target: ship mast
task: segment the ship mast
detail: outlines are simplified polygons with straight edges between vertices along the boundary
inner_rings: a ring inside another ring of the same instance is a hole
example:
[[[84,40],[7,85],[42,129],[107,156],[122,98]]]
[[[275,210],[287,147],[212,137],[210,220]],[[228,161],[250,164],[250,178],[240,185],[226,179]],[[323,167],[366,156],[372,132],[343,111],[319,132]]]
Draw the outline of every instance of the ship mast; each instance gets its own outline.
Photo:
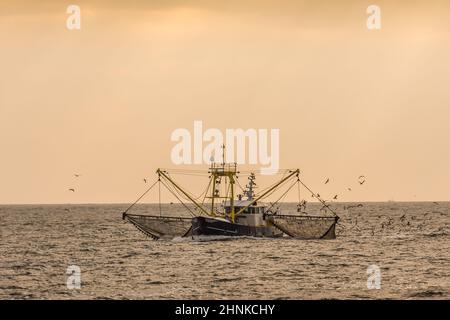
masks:
[[[233,223],[235,219],[234,197],[235,189],[234,191],[235,178],[237,171],[237,167],[236,163],[225,163],[225,145],[222,145],[222,164],[217,164],[212,161],[209,173],[211,174],[212,184],[211,198],[211,215],[215,215],[214,207],[215,203],[215,199],[219,199],[221,198],[230,201],[230,218]],[[228,193],[224,196],[220,196],[220,191],[216,185],[221,183],[222,178],[228,179],[230,188],[230,195],[228,198]]]

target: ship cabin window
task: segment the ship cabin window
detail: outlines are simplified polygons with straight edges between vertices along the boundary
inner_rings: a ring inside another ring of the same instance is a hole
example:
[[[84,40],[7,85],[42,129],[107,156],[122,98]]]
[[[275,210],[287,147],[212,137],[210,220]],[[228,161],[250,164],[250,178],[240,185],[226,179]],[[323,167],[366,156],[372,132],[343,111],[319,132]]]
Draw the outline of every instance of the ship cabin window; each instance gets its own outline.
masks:
[[[249,213],[254,214],[260,213],[259,212],[259,207],[250,207],[249,209]]]
[[[249,214],[254,214],[263,213],[263,208],[257,207],[249,207],[243,212]],[[225,206],[225,211],[227,214],[231,213],[231,208],[232,207],[228,206],[226,208]],[[240,211],[243,207],[235,207],[235,212],[236,212]]]
[[[226,208],[225,206],[225,211],[227,214],[231,213],[231,206],[227,206]],[[241,210],[242,207],[235,207],[234,210],[235,212],[239,212],[237,211]]]

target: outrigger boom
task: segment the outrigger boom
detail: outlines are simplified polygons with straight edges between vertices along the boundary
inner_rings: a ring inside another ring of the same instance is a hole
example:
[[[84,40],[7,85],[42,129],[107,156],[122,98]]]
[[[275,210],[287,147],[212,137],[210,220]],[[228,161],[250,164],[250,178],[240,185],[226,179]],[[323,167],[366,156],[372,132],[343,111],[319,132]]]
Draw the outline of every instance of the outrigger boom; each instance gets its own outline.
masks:
[[[165,171],[164,171],[159,168],[156,171],[159,176],[159,180],[157,181],[160,181],[161,176],[168,180],[171,184],[181,192],[200,210],[204,213],[208,215],[210,214],[201,206],[201,205],[197,203],[197,201],[192,198],[188,193],[184,191],[184,189],[179,186],[178,185],[175,181],[172,180],[169,176],[165,174]]]

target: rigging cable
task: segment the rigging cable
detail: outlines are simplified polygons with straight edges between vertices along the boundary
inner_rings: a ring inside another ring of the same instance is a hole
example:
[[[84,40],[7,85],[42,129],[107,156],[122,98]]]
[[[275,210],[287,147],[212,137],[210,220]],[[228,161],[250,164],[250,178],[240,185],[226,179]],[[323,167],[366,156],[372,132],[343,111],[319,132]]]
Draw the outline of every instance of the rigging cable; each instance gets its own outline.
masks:
[[[280,179],[276,182],[271,185],[270,185],[265,188],[260,190],[259,193],[259,194],[263,194],[266,190],[268,190],[273,187],[286,177],[286,176],[290,171],[291,170],[286,170],[282,175]],[[265,198],[268,196],[263,197]]]
[[[126,209],[123,213],[125,214],[137,203],[154,187],[159,180],[156,180],[140,197]]]
[[[241,185],[238,178],[235,180],[237,183],[237,184],[243,193],[245,191]]]
[[[271,203],[270,207],[267,210],[267,211],[271,209],[271,208],[286,196],[288,192],[292,189],[295,184],[297,184],[297,181],[295,182],[280,196],[275,202]]]
[[[290,178],[282,183],[281,184],[280,183],[285,177],[287,173],[288,172],[286,172],[279,181],[276,182],[260,191],[259,194],[262,194],[268,190],[269,190],[275,187],[277,184],[284,185]],[[265,199],[274,193],[278,188],[278,187],[271,191],[263,197],[260,199]]]
[[[208,192],[212,182],[212,179],[209,179],[209,182],[204,193],[204,197],[203,197],[201,205],[203,206],[205,202]]]
[[[159,208],[160,218],[162,214],[161,201],[161,182],[160,175],[158,179],[159,185],[158,183],[159,193]]]
[[[196,200],[196,201],[200,199],[205,192],[207,191],[208,187],[207,187],[204,192],[202,192],[199,196],[195,196],[191,193],[183,189],[192,199]],[[190,199],[185,195],[181,193],[176,189],[178,194],[187,201],[191,201],[191,199]],[[172,179],[171,175],[167,172],[167,175]]]
[[[175,196],[175,198],[187,208],[185,204],[181,199],[182,198],[189,202],[192,202],[192,200],[188,198],[176,188],[174,188],[171,181],[166,178],[165,179],[170,183],[168,184],[163,184],[166,188],[168,190]],[[195,213],[193,213],[188,207],[188,209],[193,216],[195,217]],[[207,210],[203,207],[203,203],[201,206],[205,211]],[[178,197],[177,195],[178,193]],[[196,209],[197,211],[197,208]]]
[[[310,192],[312,196],[318,200],[318,201],[322,203],[325,208],[329,209],[331,213],[335,216],[339,218],[339,217],[333,209],[323,200],[319,197],[308,187],[299,179],[298,181]]]
[[[180,202],[190,213],[194,218],[196,216],[188,206],[173,192],[162,180],[161,183],[162,183],[164,187],[165,186],[167,190],[173,194]]]

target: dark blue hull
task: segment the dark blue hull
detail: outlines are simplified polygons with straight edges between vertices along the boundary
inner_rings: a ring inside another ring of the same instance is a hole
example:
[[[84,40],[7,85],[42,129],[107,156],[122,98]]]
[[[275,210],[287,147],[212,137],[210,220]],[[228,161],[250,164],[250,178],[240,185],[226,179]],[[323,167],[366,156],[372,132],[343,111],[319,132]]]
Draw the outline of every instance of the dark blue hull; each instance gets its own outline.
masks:
[[[203,217],[194,217],[192,220],[192,229],[191,234],[194,236],[252,236],[256,237],[269,236],[273,236],[270,228],[264,227],[253,227],[221,220],[222,219],[218,219]]]

